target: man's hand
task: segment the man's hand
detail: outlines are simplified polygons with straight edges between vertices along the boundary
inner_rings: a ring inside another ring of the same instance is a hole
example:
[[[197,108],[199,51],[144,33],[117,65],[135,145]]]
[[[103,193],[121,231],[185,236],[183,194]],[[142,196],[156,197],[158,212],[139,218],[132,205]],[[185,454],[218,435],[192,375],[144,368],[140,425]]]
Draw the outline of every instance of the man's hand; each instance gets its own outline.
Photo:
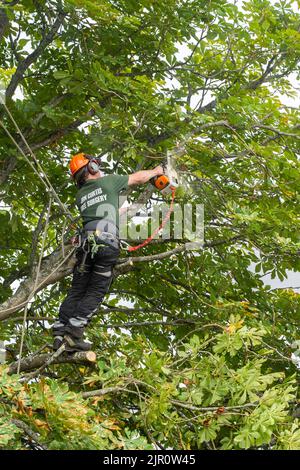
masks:
[[[163,170],[162,166],[158,166],[152,170],[143,170],[135,173],[131,175],[129,175],[128,185],[131,186],[135,185],[144,184],[148,182],[149,180],[155,176],[159,176],[164,174],[164,170]]]
[[[164,174],[164,171],[162,166],[158,166],[152,170],[156,172],[155,176],[159,176]]]

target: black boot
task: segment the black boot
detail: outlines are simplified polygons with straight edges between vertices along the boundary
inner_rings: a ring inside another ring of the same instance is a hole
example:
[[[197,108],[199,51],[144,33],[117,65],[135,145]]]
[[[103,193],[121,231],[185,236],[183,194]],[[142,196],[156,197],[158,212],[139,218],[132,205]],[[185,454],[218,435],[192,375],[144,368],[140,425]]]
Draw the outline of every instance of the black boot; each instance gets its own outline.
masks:
[[[64,341],[66,345],[65,351],[69,352],[91,351],[91,344],[84,341],[80,338],[77,338],[68,334],[64,336]]]
[[[54,336],[53,346],[53,350],[56,351],[61,347],[64,341],[64,340],[63,336]]]
[[[54,337],[53,346],[53,350],[56,351],[62,346],[63,342],[63,338],[65,334],[65,328],[66,324],[60,320],[58,318],[54,324],[52,328],[52,333]]]
[[[64,341],[66,344],[66,351],[72,352],[79,351],[91,351],[91,344],[83,341],[83,337],[85,329],[85,321],[83,325],[82,319],[78,319],[74,317],[75,318],[71,318],[65,328]]]

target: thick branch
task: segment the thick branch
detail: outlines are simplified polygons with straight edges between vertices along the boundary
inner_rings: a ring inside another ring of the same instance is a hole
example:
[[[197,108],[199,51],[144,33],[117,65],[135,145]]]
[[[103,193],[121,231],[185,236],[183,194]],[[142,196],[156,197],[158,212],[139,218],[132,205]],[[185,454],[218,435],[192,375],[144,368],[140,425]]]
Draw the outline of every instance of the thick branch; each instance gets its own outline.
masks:
[[[38,287],[36,292],[38,292],[47,286],[56,282],[57,282],[72,272],[74,266],[76,261],[75,259],[71,257],[71,249],[70,246],[65,248],[66,255],[69,256],[64,264],[61,260],[61,251],[57,250],[51,254],[48,258],[44,259],[42,265],[38,281]],[[32,276],[23,281],[14,295],[2,304],[2,308],[0,312],[0,320],[7,318],[15,312],[22,308],[24,308],[30,295],[33,291],[35,280],[35,276]]]
[[[96,358],[94,353],[91,351],[86,352],[79,352],[72,354],[67,354],[61,355],[53,360],[52,364],[81,364],[90,365],[94,364]],[[28,372],[37,369],[41,367],[51,358],[52,354],[41,354],[39,355],[26,357],[21,360],[20,372]],[[9,370],[9,374],[13,374],[17,373],[18,360],[10,365]]]
[[[66,255],[69,257],[67,262],[62,265],[61,258],[61,251],[57,250],[48,257],[43,260],[42,267],[38,281],[38,285],[36,293],[43,289],[49,285],[59,281],[68,275],[71,274],[76,262],[75,256],[71,257],[71,251],[70,246],[65,247]],[[201,247],[189,242],[168,251],[152,255],[126,258],[120,259],[114,271],[114,276],[116,277],[130,271],[135,263],[161,260],[191,249],[208,248],[220,245],[229,244],[242,238],[238,235],[229,239],[218,240],[206,243]],[[34,276],[25,280],[19,287],[14,296],[1,305],[0,316],[0,321],[9,317],[15,312],[25,307],[29,297],[33,290],[35,282]]]

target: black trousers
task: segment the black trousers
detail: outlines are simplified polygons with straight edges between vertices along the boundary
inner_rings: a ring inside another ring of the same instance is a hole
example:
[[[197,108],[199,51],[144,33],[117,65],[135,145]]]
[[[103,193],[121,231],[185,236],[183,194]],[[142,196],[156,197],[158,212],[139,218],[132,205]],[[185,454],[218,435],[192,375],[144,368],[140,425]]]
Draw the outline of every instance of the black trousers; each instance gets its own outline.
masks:
[[[113,268],[117,262],[120,250],[104,245],[99,245],[98,252],[92,257],[91,253],[88,253],[84,265],[81,266],[84,254],[84,251],[80,248],[77,252],[77,263],[74,269],[72,283],[71,287],[65,299],[60,307],[58,319],[53,326],[53,332],[55,336],[62,336],[66,333],[73,335],[74,337],[81,338],[85,328],[103,300],[111,285],[113,274]]]

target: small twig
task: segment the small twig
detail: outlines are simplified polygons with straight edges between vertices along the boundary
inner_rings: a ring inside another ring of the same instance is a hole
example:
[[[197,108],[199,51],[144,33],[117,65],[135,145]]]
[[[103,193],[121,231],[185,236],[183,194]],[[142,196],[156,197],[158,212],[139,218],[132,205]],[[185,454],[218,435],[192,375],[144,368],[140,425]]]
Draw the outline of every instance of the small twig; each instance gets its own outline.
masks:
[[[220,408],[220,406],[210,407],[199,407],[192,405],[191,404],[182,402],[178,400],[170,400],[171,403],[177,406],[195,411],[206,411],[204,412],[211,411],[218,411]],[[246,408],[253,407],[257,407],[259,403],[248,403],[243,405],[229,406],[224,407],[224,413],[228,410],[244,409]]]
[[[41,444],[39,440],[40,436],[31,429],[27,424],[20,420],[15,419],[11,419],[11,423],[13,424],[20,429],[31,439],[40,447],[40,450],[48,450],[45,444]]]
[[[124,387],[108,387],[106,388],[100,389],[89,392],[86,392],[82,393],[83,398],[88,398],[100,396],[103,396],[109,393],[115,393],[124,392],[138,395],[138,393],[132,390],[130,390]]]

